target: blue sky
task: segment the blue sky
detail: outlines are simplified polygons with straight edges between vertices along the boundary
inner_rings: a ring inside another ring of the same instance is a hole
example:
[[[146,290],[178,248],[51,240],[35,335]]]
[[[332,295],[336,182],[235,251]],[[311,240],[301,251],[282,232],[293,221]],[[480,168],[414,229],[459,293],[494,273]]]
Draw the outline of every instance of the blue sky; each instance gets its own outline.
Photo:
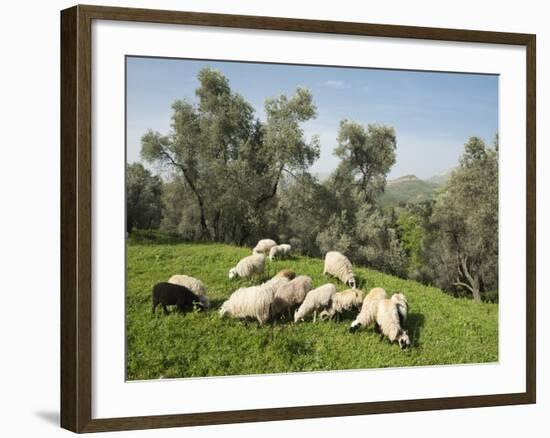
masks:
[[[329,67],[297,66],[278,64],[265,64],[128,57],[127,62],[127,158],[130,163],[139,160],[140,138],[149,128],[164,133],[169,132],[172,101],[184,98],[196,102],[194,91],[198,85],[197,72],[206,65],[221,71],[229,79],[231,88],[253,105],[260,119],[265,119],[263,107],[266,98],[282,94],[291,95],[298,86],[311,89],[318,112],[317,118],[303,125],[306,136],[318,134],[321,140],[321,156],[311,169],[315,173],[329,174],[336,166],[338,161],[333,155],[339,123],[342,119],[351,119],[363,124],[376,123],[389,124],[395,128],[397,140],[397,160],[389,175],[389,179],[413,173],[421,178],[428,178],[455,166],[469,136],[478,136],[491,144],[498,129],[498,77],[491,75]]]

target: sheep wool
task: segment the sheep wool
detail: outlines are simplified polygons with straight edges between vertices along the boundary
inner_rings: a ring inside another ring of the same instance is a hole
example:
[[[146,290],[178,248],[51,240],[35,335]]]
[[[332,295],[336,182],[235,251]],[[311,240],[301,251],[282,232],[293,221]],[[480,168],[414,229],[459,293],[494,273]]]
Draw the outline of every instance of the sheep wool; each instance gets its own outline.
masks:
[[[157,306],[161,305],[166,316],[170,313],[167,308],[168,305],[176,305],[180,312],[184,312],[191,311],[196,303],[201,309],[202,307],[199,297],[186,287],[179,285],[166,282],[156,283],[153,288],[152,293],[152,313],[154,314]]]
[[[407,331],[402,328],[400,320],[400,314],[398,309],[398,305],[393,299],[383,299],[378,304],[376,319],[377,326],[382,334],[388,338],[392,342],[397,341],[401,349],[404,349],[410,346],[410,340]]]
[[[241,319],[250,318],[256,319],[261,324],[266,323],[270,317],[270,309],[275,294],[280,287],[289,282],[288,278],[281,276],[276,276],[261,285],[244,288],[240,288],[231,295],[228,300],[223,303],[219,311],[220,317],[230,316]]]
[[[255,318],[261,325],[269,320],[269,312],[272,296],[268,291],[262,290],[262,286],[252,286],[254,287],[241,288],[232,293],[228,300],[223,303],[219,311],[220,317],[230,316],[241,319],[250,318]]]
[[[168,281],[170,283],[175,284],[186,287],[199,297],[204,307],[208,308],[210,304],[206,292],[207,291],[206,287],[202,281],[190,276],[184,275],[172,275]]]
[[[295,272],[289,269],[284,269],[280,271],[274,276],[285,277],[289,279],[289,280],[293,280],[296,276]]]
[[[408,303],[406,298],[403,293],[394,293],[390,300],[396,304],[399,315],[401,325],[404,325],[407,319],[408,311]]]
[[[269,258],[271,262],[275,259],[283,259],[289,257],[291,254],[291,245],[287,244],[280,244],[282,245],[277,245],[272,247],[269,252]]]
[[[362,291],[357,289],[349,289],[344,291],[335,293],[332,299],[331,305],[328,310],[323,312],[320,316],[323,319],[328,317],[330,319],[337,315],[359,308],[362,304],[364,295]]]
[[[257,274],[263,273],[265,265],[265,256],[262,254],[253,254],[255,255],[248,256],[240,260],[236,266],[230,269],[229,274],[229,278],[233,279],[237,277],[243,278],[247,278]]]
[[[379,302],[387,297],[386,291],[383,288],[377,287],[372,289],[366,296],[363,301],[361,309],[355,320],[352,323],[350,327],[350,331],[354,331],[366,327],[375,321]]]
[[[335,251],[331,251],[326,254],[323,274],[329,274],[339,279],[343,283],[354,289],[356,288],[356,284],[350,260],[345,256],[339,252]]]
[[[286,311],[291,311],[303,302],[307,294],[312,288],[312,280],[309,276],[301,275],[286,284],[282,285],[275,294],[271,307],[271,315],[275,318],[280,316]]]
[[[262,289],[271,292],[275,297],[275,294],[279,289],[280,288],[289,283],[289,278],[283,275],[282,276],[277,274],[272,278],[261,285]]]
[[[253,254],[269,254],[270,251],[272,247],[276,246],[277,244],[274,240],[270,239],[261,239],[253,249]]]
[[[313,312],[315,322],[317,310],[325,310],[329,308],[331,304],[332,298],[336,292],[336,288],[334,284],[329,283],[308,292],[304,300],[294,315],[294,322],[303,321],[306,316]]]

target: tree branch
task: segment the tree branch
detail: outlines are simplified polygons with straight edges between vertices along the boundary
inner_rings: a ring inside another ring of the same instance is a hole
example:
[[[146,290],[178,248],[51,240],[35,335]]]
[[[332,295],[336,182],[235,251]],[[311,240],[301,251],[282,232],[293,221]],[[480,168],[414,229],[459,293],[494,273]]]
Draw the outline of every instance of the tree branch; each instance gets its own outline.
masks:
[[[280,179],[280,177],[284,169],[284,164],[280,166],[280,167],[270,193],[264,195],[257,200],[255,204],[256,208],[260,208],[261,204],[270,199],[274,197],[277,191],[278,186]]]
[[[457,282],[453,283],[454,286],[461,286],[465,287],[473,293],[474,292],[472,287],[469,285],[465,283],[459,281],[455,281]]]
[[[189,176],[188,172],[186,167],[180,163],[175,161],[173,157],[168,153],[162,149],[161,153],[165,158],[169,160],[172,165],[179,168],[181,170],[186,181],[195,195],[196,198],[199,205],[200,215],[201,233],[200,240],[208,233],[208,228],[206,222],[204,203],[202,197],[199,193],[195,185]]]

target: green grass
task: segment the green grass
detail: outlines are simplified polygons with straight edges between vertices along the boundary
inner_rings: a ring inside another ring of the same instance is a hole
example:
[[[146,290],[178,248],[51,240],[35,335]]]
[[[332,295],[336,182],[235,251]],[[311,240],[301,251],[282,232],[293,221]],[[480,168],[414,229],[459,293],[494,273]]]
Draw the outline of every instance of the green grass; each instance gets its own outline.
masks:
[[[478,304],[468,299],[453,298],[436,289],[364,268],[355,268],[359,284],[364,290],[376,286],[384,287],[388,292],[399,290],[406,294],[410,307],[407,327],[413,343],[412,348],[404,351],[375,334],[372,328],[353,334],[348,333],[350,320],[296,324],[280,323],[259,327],[257,323],[219,318],[217,311],[223,301],[238,287],[253,284],[248,281],[230,281],[227,277],[228,270],[242,257],[250,254],[250,249],[218,244],[183,244],[129,243],[127,250],[127,376],[129,380],[145,379],[274,373],[306,371],[494,362],[498,360],[498,304]],[[208,312],[194,312],[184,315],[174,312],[165,317],[159,307],[155,316],[151,312],[151,291],[154,284],[166,280],[175,273],[184,273],[202,279],[208,286],[212,307]],[[269,268],[270,275],[283,268],[290,268],[301,274],[311,275],[316,287],[329,281],[322,274],[323,260],[296,256],[290,260],[273,262]],[[336,283],[340,291],[346,288],[341,284]]]

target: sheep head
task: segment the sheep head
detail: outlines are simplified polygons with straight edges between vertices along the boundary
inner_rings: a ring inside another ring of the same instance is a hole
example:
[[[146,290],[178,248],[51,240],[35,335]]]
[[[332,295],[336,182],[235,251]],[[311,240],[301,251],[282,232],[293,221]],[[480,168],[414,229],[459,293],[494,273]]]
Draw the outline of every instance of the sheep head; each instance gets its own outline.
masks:
[[[403,330],[400,335],[399,334],[398,341],[399,345],[402,350],[407,349],[411,344],[410,339],[406,330]]]

